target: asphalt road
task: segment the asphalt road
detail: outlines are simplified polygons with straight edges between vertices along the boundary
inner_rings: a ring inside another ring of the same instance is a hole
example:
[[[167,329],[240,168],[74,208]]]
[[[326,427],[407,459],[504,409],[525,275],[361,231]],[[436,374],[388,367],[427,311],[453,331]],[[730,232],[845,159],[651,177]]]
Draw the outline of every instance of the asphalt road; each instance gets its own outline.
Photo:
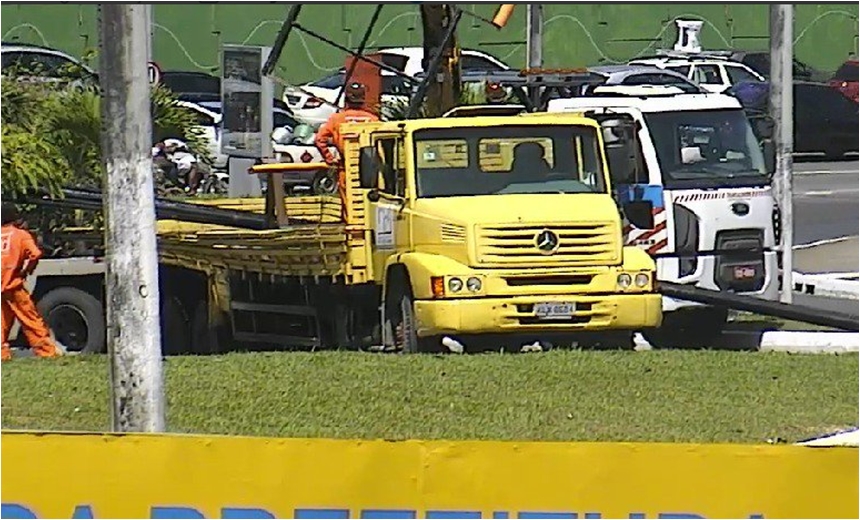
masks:
[[[860,166],[856,160],[837,162],[795,162],[793,205],[794,211],[794,244],[798,245],[858,235],[858,210],[860,210],[858,187],[860,180]],[[827,311],[841,312],[854,315],[858,314],[858,300],[833,298],[794,293],[793,304],[808,306]]]
[[[794,169],[793,204],[794,212],[794,244],[798,245],[848,236],[858,236],[858,182],[860,182],[860,168],[857,161],[844,161],[842,162],[794,162]]]

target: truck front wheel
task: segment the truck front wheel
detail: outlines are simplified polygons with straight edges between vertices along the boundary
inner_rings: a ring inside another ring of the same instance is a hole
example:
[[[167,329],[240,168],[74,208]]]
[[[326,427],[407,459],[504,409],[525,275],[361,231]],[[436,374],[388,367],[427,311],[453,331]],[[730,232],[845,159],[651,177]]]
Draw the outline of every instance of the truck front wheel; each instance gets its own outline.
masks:
[[[52,331],[57,342],[61,343],[67,351],[81,353],[106,353],[106,330],[104,308],[100,301],[88,293],[79,289],[68,287],[61,287],[50,291],[41,298],[36,306]]]
[[[394,349],[409,354],[419,352],[419,341],[417,335],[414,308],[414,300],[409,282],[398,281],[394,283],[386,300],[385,326],[393,333]]]

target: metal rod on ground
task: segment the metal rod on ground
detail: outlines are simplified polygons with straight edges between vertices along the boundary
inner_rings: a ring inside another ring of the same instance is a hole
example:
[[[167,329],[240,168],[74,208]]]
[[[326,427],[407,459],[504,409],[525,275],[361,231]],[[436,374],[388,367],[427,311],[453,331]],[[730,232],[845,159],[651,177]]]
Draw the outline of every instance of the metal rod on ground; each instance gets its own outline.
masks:
[[[776,152],[776,192],[781,212],[781,246],[783,279],[780,300],[784,303],[792,303],[793,279],[793,244],[792,177],[793,163],[792,159],[793,141],[793,6],[788,4],[772,4],[770,10],[770,111],[775,124],[774,129]]]
[[[860,330],[858,326],[858,316],[835,312],[799,305],[795,305],[765,300],[750,296],[718,291],[713,291],[688,285],[660,281],[658,285],[659,291],[663,295],[684,300],[725,307],[732,309],[788,319],[854,332]]]
[[[149,87],[147,68],[147,40],[148,22],[146,9],[140,4],[103,3],[100,7],[100,79],[102,91],[102,147],[106,172],[105,204],[107,268],[106,284],[108,333],[107,338],[111,369],[112,407],[112,430],[122,432],[163,432],[165,427],[159,311],[158,265],[151,155],[151,123]]]

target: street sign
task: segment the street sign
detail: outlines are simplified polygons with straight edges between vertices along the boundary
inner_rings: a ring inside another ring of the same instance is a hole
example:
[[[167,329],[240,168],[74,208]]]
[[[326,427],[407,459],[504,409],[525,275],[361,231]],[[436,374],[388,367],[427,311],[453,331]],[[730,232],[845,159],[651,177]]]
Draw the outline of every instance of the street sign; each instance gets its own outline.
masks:
[[[154,62],[151,61],[147,63],[148,77],[150,85],[157,85],[160,81],[162,76],[162,72],[159,66]]]

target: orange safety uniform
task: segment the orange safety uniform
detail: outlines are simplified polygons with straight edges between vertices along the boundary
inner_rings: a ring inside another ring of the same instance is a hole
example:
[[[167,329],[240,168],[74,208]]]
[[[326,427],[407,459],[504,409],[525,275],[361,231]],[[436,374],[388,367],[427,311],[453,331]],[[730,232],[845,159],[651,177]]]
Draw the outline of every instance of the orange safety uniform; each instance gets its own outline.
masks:
[[[337,159],[329,148],[329,139],[333,143],[342,157],[344,148],[340,131],[340,126],[345,123],[364,122],[374,122],[380,120],[376,115],[363,109],[347,108],[332,115],[320,128],[315,137],[315,144],[320,151],[327,164],[333,165],[337,163]],[[346,189],[346,176],[343,169],[338,167],[338,189],[342,204],[342,216],[345,223],[347,222]]]
[[[37,309],[25,287],[25,278],[33,269],[43,254],[29,232],[10,224],[2,226],[2,360],[11,359],[11,352],[8,340],[11,329],[16,319],[21,322],[21,331],[37,357],[53,357],[59,355],[59,351],[51,338],[49,329]]]

